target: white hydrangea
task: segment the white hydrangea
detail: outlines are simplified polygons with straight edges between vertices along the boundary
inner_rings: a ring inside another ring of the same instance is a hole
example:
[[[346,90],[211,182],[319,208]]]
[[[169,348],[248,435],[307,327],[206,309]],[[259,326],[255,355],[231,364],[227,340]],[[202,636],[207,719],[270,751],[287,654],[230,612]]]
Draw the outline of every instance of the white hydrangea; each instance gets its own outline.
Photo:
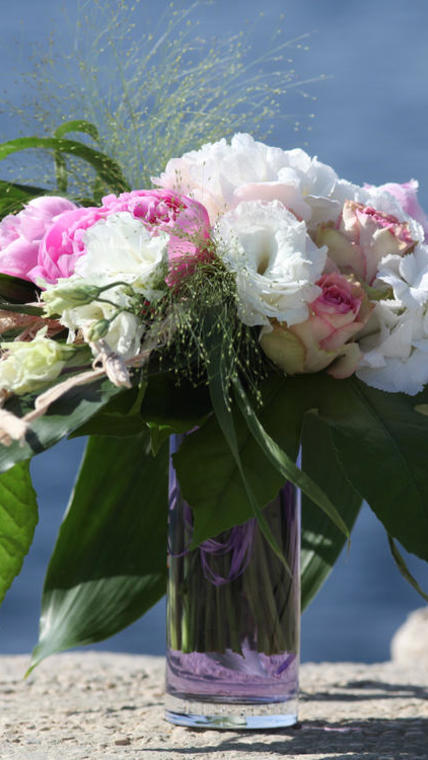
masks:
[[[200,202],[207,208],[212,223],[222,214],[235,207],[239,202],[258,200],[267,202],[275,200],[280,201],[300,218],[306,221],[311,229],[319,223],[337,219],[344,199],[354,198],[357,187],[339,178],[331,167],[311,157],[300,148],[286,151],[257,142],[249,134],[235,134],[229,145],[225,139],[203,145],[201,149],[170,160],[161,176],[153,179],[155,184],[182,192]]]
[[[364,356],[357,372],[358,377],[369,385],[385,391],[398,392],[414,395],[421,391],[428,380],[428,246],[418,245],[413,252],[402,257],[395,255],[386,256],[381,262],[377,278],[391,287],[394,295],[393,299],[381,301],[375,309],[371,335],[362,339],[360,343]]]
[[[399,301],[408,309],[416,309],[428,303],[428,245],[417,245],[413,252],[404,256],[390,255],[383,258],[378,271],[378,278],[392,287],[395,299]]]
[[[272,329],[269,320],[274,318],[289,325],[304,321],[309,315],[307,304],[316,299],[321,291],[315,283],[322,273],[326,260],[326,247],[318,248],[309,237],[305,223],[299,220],[278,201],[267,203],[256,201],[241,202],[234,210],[220,217],[214,229],[214,239],[218,254],[223,260],[228,269],[236,274],[239,318],[247,325],[262,325],[268,330]]]

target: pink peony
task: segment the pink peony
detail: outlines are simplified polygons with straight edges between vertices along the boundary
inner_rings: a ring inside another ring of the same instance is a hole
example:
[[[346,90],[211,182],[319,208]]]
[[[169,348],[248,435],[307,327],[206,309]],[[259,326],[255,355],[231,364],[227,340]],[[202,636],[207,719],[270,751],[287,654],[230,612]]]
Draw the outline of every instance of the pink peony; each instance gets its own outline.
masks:
[[[40,242],[51,224],[62,214],[76,208],[75,204],[65,198],[54,196],[44,196],[31,200],[20,213],[7,215],[0,223],[0,272],[29,280],[34,280],[30,272],[37,263]]]
[[[310,315],[306,321],[288,327],[286,323],[275,323],[273,331],[262,333],[260,344],[268,357],[288,374],[307,373],[317,372],[329,366],[329,373],[338,378],[347,377],[354,372],[361,356],[361,352],[357,343],[351,340],[364,328],[374,306],[369,303],[362,287],[353,277],[347,277],[335,272],[323,276],[316,282],[323,292],[309,305]]]
[[[328,249],[328,255],[341,272],[348,274],[354,274],[358,279],[370,284],[375,280],[381,258],[388,254],[396,254],[403,255],[411,251],[417,242],[411,238],[409,226],[406,222],[400,222],[396,217],[380,212],[375,209],[353,201],[347,200],[344,204],[342,213],[335,227],[328,225],[321,225],[318,229],[314,240],[318,246],[327,245]]]
[[[55,219],[41,240],[36,264],[29,273],[29,277],[35,282],[42,280],[48,283],[56,283],[59,278],[67,278],[74,273],[76,259],[85,253],[85,246],[82,237],[86,229],[90,227],[100,219],[104,218],[106,214],[101,208],[93,207],[76,207],[71,211],[66,211]]]
[[[386,191],[396,198],[405,212],[422,225],[425,233],[425,240],[428,240],[428,217],[420,206],[417,195],[419,184],[416,180],[412,179],[404,183],[387,183],[378,187],[377,189]]]
[[[53,284],[60,278],[67,278],[74,272],[76,260],[85,253],[85,231],[101,219],[120,212],[127,212],[139,219],[148,227],[165,231],[170,234],[169,253],[170,271],[168,277],[168,284],[172,284],[185,273],[189,272],[195,261],[206,256],[204,252],[205,241],[209,236],[209,221],[207,213],[202,205],[188,198],[166,190],[136,190],[116,196],[112,194],[104,197],[100,207],[79,208],[61,215],[47,231],[41,243],[37,263],[30,273],[31,280],[41,279]]]

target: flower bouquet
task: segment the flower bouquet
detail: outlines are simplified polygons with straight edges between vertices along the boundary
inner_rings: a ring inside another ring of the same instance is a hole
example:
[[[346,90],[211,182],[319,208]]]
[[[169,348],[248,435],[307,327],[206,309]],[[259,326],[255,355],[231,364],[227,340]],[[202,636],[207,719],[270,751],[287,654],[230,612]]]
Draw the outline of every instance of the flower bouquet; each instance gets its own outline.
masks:
[[[338,177],[333,169],[299,149],[281,150],[240,133],[170,160],[151,189],[129,189],[119,167],[106,155],[64,136],[59,137],[11,141],[0,146],[0,159],[25,147],[53,148],[57,159],[68,153],[82,156],[113,191],[96,204],[91,198],[79,202],[32,187],[5,182],[1,184],[0,265],[1,394],[0,507],[3,595],[19,570],[37,522],[37,504],[29,473],[29,459],[67,436],[89,435],[86,452],[48,569],[43,596],[39,641],[33,653],[32,667],[50,653],[108,637],[139,617],[166,592],[167,521],[170,517],[168,618],[170,718],[179,722],[248,726],[284,725],[296,720],[299,607],[299,493],[302,497],[302,602],[305,606],[322,583],[346,541],[364,498],[385,526],[393,556],[404,575],[423,594],[408,571],[396,543],[428,560],[428,419],[428,271],[427,220],[417,201],[417,182],[360,187]]]

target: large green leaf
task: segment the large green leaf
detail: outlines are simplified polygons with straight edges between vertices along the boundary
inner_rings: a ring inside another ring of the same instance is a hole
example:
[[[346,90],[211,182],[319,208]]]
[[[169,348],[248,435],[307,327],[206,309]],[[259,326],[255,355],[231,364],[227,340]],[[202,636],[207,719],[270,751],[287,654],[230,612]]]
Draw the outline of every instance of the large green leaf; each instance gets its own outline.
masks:
[[[183,496],[193,509],[195,522],[194,543],[198,543],[248,519],[254,515],[239,469],[217,419],[213,416],[202,425],[199,430],[187,436],[179,450],[173,457]],[[285,379],[274,375],[263,387],[263,404],[259,416],[264,428],[274,440],[294,461],[297,457],[302,419],[301,411],[294,403],[288,403],[288,396],[284,392]],[[266,457],[251,433],[243,417],[235,410],[233,417],[237,446],[245,477],[259,505],[263,507],[275,497],[284,482],[284,478]]]
[[[317,505],[343,533],[347,537],[348,529],[332,501],[324,492],[317,482],[311,479],[306,472],[301,470],[294,462],[276,443],[266,432],[258,419],[241,388],[238,398],[238,403],[242,412],[253,435],[267,457],[283,476],[287,480],[299,487],[304,494],[312,499]],[[335,493],[333,499],[338,498]]]
[[[200,424],[202,420],[212,411],[208,390],[205,385],[195,386],[181,377],[178,381],[172,371],[148,377],[148,383],[141,408],[141,416],[145,421],[169,426],[176,432],[186,432],[190,429]]]
[[[116,192],[126,191],[130,189],[118,164],[105,154],[90,147],[85,144],[78,141],[54,137],[26,137],[13,140],[0,144],[0,160],[3,160],[13,153],[32,148],[50,150],[57,152],[69,154],[74,157],[81,158],[92,166],[103,180]]]
[[[414,410],[415,404],[423,402],[425,396],[413,397],[396,393],[387,393],[371,388],[354,378],[344,381],[333,381],[334,387],[323,378],[323,396],[319,411],[331,428],[333,441],[337,454],[347,477],[354,487],[369,504],[392,537],[397,538],[404,547],[424,559],[428,560],[428,418]]]
[[[72,438],[80,436],[95,435],[128,436],[137,434],[146,430],[146,424],[140,413],[141,403],[145,393],[145,383],[140,387],[136,386],[130,389],[123,390],[113,397],[92,417],[68,436]]]
[[[344,475],[332,444],[330,432],[327,426],[319,420],[318,415],[306,415],[302,440],[302,466],[305,472],[319,484],[331,499],[340,504],[341,514],[350,533],[361,508],[362,499],[353,489]],[[328,516],[304,494],[302,494],[301,568],[301,583],[302,611],[307,606],[327,578],[337,559],[346,541],[346,535],[336,527]]]
[[[208,390],[204,384],[196,387],[181,377],[178,382],[173,372],[165,372],[149,377],[147,386],[140,412],[140,418],[145,421],[150,431],[152,452],[156,453],[164,442],[170,435],[184,433],[200,425],[212,411]]]
[[[35,492],[32,486],[28,460],[17,464],[7,472],[0,474],[0,602],[2,601],[15,576],[20,572],[24,558],[30,547],[37,522],[37,501]]]
[[[414,397],[397,393],[387,393],[371,388],[354,377],[343,380],[336,380],[323,373],[286,379],[287,397],[302,413],[316,411],[329,426],[336,455],[350,484],[369,504],[392,537],[398,539],[406,549],[424,559],[428,559],[428,431],[428,418],[414,409],[427,402],[428,391]],[[277,412],[281,416],[281,406]]]
[[[43,592],[39,642],[33,653],[32,667],[51,653],[104,639],[120,630],[138,618],[166,592],[166,554],[168,502],[167,478],[168,472],[168,449],[165,445],[154,460],[148,450],[148,439],[146,434],[127,438],[95,437],[90,439],[70,504],[66,513],[48,569]]]
[[[52,404],[44,415],[32,423],[32,427],[23,445],[16,441],[9,446],[0,445],[0,472],[4,472],[12,467],[17,462],[28,459],[50,447],[82,425],[88,420],[112,398],[122,390],[105,379],[88,384],[74,387]],[[7,405],[8,410],[13,412],[21,417],[32,408],[32,399],[27,397],[13,397]]]

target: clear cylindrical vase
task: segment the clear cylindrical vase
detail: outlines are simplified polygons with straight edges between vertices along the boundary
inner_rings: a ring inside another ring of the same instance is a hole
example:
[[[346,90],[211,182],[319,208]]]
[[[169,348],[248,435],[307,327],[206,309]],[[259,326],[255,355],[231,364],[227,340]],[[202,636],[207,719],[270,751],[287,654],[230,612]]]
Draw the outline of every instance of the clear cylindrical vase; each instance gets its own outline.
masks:
[[[263,511],[287,564],[280,560],[261,532],[254,518],[204,543],[194,551],[189,549],[192,538],[192,511],[182,498],[171,459],[169,490],[169,572],[167,606],[167,635],[166,718],[175,724],[198,727],[257,729],[290,726],[297,722],[298,677],[300,632],[300,491],[287,482],[277,496]],[[182,436],[172,436],[171,453],[178,449]]]

